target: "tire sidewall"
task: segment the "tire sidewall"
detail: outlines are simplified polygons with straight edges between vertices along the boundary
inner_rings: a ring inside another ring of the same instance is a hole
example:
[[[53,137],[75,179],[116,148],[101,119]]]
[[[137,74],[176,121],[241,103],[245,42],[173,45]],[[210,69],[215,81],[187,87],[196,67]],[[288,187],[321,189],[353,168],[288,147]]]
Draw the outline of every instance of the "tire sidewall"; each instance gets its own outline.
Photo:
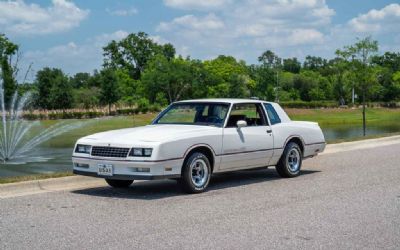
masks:
[[[203,192],[207,187],[210,181],[211,173],[210,161],[209,160],[204,154],[198,152],[194,152],[196,153],[191,154],[187,160],[185,161],[184,168],[182,173],[182,177],[184,182],[185,188],[186,189],[191,192],[196,193]],[[200,159],[204,161],[205,162],[208,169],[208,174],[206,182],[200,187],[195,186],[192,180],[190,171],[190,165],[191,165],[193,161],[197,160]]]
[[[285,153],[283,159],[284,162],[283,163],[285,167],[285,170],[290,177],[294,177],[299,175],[301,170],[302,164],[302,152],[300,148],[296,143],[292,142],[290,143],[289,143],[285,149]],[[287,160],[289,152],[293,149],[295,149],[298,151],[299,155],[299,166],[297,170],[298,171],[293,172],[290,168]]]

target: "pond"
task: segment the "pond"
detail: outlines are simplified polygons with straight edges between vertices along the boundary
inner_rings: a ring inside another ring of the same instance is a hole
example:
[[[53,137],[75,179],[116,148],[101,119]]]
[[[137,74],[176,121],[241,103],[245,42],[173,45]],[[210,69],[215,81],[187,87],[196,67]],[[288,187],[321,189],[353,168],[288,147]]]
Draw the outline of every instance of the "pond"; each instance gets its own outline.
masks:
[[[40,149],[40,155],[44,157],[49,157],[49,160],[42,162],[36,162],[24,164],[10,164],[0,165],[0,177],[10,177],[27,175],[40,174],[59,172],[72,171],[71,155],[72,151],[72,146],[68,147],[51,147],[47,146]],[[326,139],[328,142],[333,140],[355,138],[362,136],[362,125],[324,125],[322,129]],[[400,123],[386,123],[384,124],[372,124],[367,126],[367,135],[376,135],[400,132]]]

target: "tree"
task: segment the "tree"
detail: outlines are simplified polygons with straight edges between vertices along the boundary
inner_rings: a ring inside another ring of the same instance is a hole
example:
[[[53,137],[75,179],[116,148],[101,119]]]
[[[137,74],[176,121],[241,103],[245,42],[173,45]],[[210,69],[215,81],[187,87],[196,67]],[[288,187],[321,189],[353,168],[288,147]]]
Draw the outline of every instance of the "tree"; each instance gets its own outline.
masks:
[[[366,104],[366,96],[370,87],[374,83],[373,70],[370,66],[372,59],[374,55],[378,50],[378,41],[373,40],[370,36],[359,40],[353,45],[345,46],[343,50],[338,50],[336,53],[341,55],[349,60],[351,57],[351,63],[353,66],[353,68],[357,73],[359,81],[357,85],[360,89],[362,93],[362,102],[363,108],[362,112],[363,122],[363,135],[366,136],[366,120],[365,116]]]
[[[114,40],[109,43],[108,45],[103,48],[104,52],[104,67],[119,68],[127,69],[133,79],[140,80],[141,75],[149,61],[157,55],[160,54],[164,55],[169,60],[175,56],[175,48],[170,44],[160,45],[155,42],[144,32],[130,34],[125,38],[118,42]]]
[[[51,109],[60,109],[64,110],[70,108],[72,108],[73,100],[72,87],[69,80],[67,76],[61,72],[61,74],[57,74],[55,78],[53,80],[52,85],[50,91],[49,100]]]
[[[288,72],[295,73],[295,74],[299,73],[301,68],[301,64],[297,59],[296,57],[292,58],[283,59],[283,70]]]
[[[2,78],[3,82],[4,93],[5,105],[8,106],[17,88],[17,83],[15,79],[15,76],[17,72],[18,55],[18,51],[19,47],[15,44],[10,41],[4,34],[0,34],[0,65],[1,73],[0,77]],[[15,62],[12,58],[16,56]]]
[[[120,91],[117,79],[115,72],[112,68],[106,68],[101,71],[102,80],[101,85],[101,93],[100,98],[102,103],[107,104],[109,114],[111,114],[111,106],[119,100],[120,96]]]
[[[388,69],[391,70],[392,73],[398,71],[400,71],[400,53],[389,52],[385,52],[383,55],[379,55],[375,56],[372,57],[372,63]]]
[[[79,72],[81,73],[77,73],[72,77],[71,77],[70,81],[73,88],[88,88],[89,86],[89,82],[91,77],[89,73],[83,72]]]
[[[303,68],[307,70],[318,71],[320,71],[324,69],[328,64],[327,60],[320,57],[319,57],[308,55],[308,57],[307,55],[303,64]]]
[[[273,69],[276,75],[276,85],[274,89],[275,95],[275,101],[279,103],[279,92],[280,88],[279,81],[279,72],[281,71],[282,67],[282,60],[276,54],[269,50],[266,50],[262,55],[258,57],[258,61],[262,63],[263,66],[269,68],[269,69]]]
[[[37,94],[36,103],[40,108],[47,109],[61,109],[68,108],[72,102],[72,89],[68,80],[67,76],[63,73],[61,69],[51,68],[46,67],[38,71],[36,75],[35,85],[37,89]],[[65,96],[66,101],[65,102],[62,100],[64,97],[63,91],[66,91]],[[61,106],[65,104],[65,107]]]
[[[90,88],[86,88],[74,89],[73,93],[74,101],[74,106],[77,107],[87,109],[95,107],[99,105],[99,101],[101,93],[100,89],[96,87],[92,87]]]
[[[208,96],[217,97],[232,97],[233,94],[235,98],[236,97],[249,97],[249,90],[253,83],[250,79],[247,66],[244,61],[237,61],[233,56],[227,56],[221,55],[214,59],[204,62],[204,66],[210,75],[213,80],[213,82],[208,85]],[[241,90],[241,93],[237,92]]]
[[[154,103],[159,93],[164,93],[169,103],[179,100],[184,96],[186,96],[193,86],[193,78],[191,72],[192,72],[190,59],[183,59],[182,57],[174,58],[170,61],[164,55],[158,55],[149,63],[149,67],[143,72],[141,83],[142,90],[147,96],[151,103]]]

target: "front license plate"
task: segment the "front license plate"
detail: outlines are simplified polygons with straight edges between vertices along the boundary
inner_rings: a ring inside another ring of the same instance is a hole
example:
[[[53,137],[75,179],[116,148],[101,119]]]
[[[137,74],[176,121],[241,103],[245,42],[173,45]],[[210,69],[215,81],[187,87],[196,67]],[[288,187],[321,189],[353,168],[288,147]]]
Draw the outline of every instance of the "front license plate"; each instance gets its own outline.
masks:
[[[97,170],[98,175],[107,176],[112,176],[113,174],[113,165],[109,164],[98,164],[98,172]]]

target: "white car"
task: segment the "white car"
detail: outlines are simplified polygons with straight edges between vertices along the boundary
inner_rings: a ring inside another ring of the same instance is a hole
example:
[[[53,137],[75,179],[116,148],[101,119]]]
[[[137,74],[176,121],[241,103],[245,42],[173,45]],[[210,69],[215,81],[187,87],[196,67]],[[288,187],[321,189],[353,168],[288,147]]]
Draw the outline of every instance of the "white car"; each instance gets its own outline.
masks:
[[[277,103],[249,99],[204,99],[182,101],[176,102],[170,105],[155,118],[151,125],[103,132],[87,136],[78,140],[75,146],[72,159],[73,163],[73,170],[75,174],[105,178],[108,184],[114,187],[128,187],[135,180],[169,178],[177,179],[186,192],[193,193],[203,192],[207,187],[212,173],[216,173],[270,166],[275,166],[279,175],[283,177],[294,177],[299,175],[303,159],[315,156],[324,150],[326,144],[323,133],[316,122],[306,122],[292,121]]]

